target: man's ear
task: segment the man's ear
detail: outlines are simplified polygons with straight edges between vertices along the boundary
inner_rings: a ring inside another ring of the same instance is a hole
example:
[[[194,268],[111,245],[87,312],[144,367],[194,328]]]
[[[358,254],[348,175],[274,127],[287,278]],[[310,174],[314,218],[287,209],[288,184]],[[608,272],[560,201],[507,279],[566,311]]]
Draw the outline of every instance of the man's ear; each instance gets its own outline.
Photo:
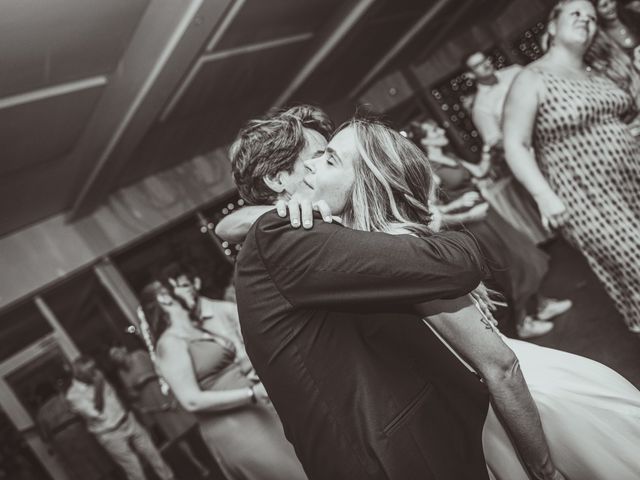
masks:
[[[168,282],[170,283],[171,287],[175,289],[178,286],[177,281],[173,278],[168,278]]]
[[[279,194],[284,192],[286,187],[285,182],[285,178],[284,172],[279,172],[274,175],[267,175],[263,178],[265,183],[270,189]]]
[[[201,280],[197,275],[193,280],[193,284],[196,291],[200,291],[201,285]]]

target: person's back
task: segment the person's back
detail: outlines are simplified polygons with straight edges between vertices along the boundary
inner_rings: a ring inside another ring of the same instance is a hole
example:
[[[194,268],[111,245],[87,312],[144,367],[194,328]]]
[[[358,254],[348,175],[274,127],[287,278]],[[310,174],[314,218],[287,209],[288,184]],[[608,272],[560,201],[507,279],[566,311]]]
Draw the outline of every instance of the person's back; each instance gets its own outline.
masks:
[[[409,303],[423,285],[399,281],[398,291],[376,291],[377,279],[357,271],[359,261],[347,245],[344,249],[330,248],[330,243],[367,235],[386,242],[387,235],[358,232],[335,225],[319,225],[311,231],[291,230],[288,221],[268,213],[257,222],[249,233],[237,262],[236,286],[241,325],[248,353],[283,423],[286,434],[311,479],[479,479],[487,478],[480,438],[488,401],[485,388],[423,325],[420,318],[399,303]],[[474,283],[478,280],[471,271],[437,271],[437,265],[432,264],[435,287],[445,291],[427,294],[435,297],[461,289],[454,281]],[[366,266],[369,271],[381,271],[381,276],[398,274],[386,262]],[[444,256],[460,253],[454,245],[442,240],[439,253]],[[416,252],[416,262],[425,267],[425,259]],[[394,249],[387,249],[390,263],[394,263]],[[366,242],[357,242],[361,249],[367,250]],[[452,281],[442,283],[444,276]]]

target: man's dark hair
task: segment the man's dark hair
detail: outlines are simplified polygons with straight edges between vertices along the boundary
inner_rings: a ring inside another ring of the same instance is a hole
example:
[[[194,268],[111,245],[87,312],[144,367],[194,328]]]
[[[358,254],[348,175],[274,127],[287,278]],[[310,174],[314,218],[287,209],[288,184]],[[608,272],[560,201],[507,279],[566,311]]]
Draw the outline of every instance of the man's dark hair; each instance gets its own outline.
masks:
[[[183,275],[187,277],[190,281],[194,281],[198,275],[196,270],[190,265],[177,262],[172,262],[163,267],[160,271],[158,280],[160,280],[163,284],[168,285],[169,279],[177,279],[178,277]]]
[[[270,189],[263,180],[267,176],[274,176],[281,172],[291,173],[300,153],[306,145],[303,128],[315,130],[328,139],[333,130],[333,124],[326,114],[318,108],[306,104],[268,114],[265,118],[249,121],[241,130],[231,146],[229,151],[235,183],[243,199],[251,204],[271,204],[277,199],[277,194]]]

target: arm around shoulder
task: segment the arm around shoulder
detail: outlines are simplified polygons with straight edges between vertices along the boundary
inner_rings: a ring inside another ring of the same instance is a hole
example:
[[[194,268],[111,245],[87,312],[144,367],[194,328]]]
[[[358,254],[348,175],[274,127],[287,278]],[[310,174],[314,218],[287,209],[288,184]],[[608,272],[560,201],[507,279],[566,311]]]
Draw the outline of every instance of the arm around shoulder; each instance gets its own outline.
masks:
[[[235,243],[239,243],[243,242],[248,232],[259,217],[270,210],[274,209],[274,206],[248,206],[234,212],[224,217],[215,227],[215,234],[224,240]]]
[[[311,230],[292,229],[286,220],[278,220],[263,218],[255,231],[257,247],[270,274],[286,298],[294,305],[320,308],[332,305],[379,304],[394,302],[413,304],[440,298],[453,298],[467,293],[476,287],[484,275],[484,265],[475,238],[463,232],[445,232],[422,238],[406,235],[390,235],[385,233],[356,231],[336,224],[319,224]]]

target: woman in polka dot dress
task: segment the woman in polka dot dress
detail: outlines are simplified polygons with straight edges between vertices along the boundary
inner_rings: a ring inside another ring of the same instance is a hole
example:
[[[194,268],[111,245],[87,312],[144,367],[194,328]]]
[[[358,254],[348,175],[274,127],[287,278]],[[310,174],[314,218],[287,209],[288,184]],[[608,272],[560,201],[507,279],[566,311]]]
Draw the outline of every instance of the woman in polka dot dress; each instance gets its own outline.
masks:
[[[562,0],[552,10],[548,26],[549,48],[545,55],[531,64],[516,78],[506,101],[504,122],[506,158],[515,175],[535,198],[545,224],[560,229],[565,237],[582,252],[619,310],[631,331],[640,334],[640,143],[633,136],[628,124],[637,114],[640,81],[624,53],[596,27],[596,13],[593,4],[586,0]]]

